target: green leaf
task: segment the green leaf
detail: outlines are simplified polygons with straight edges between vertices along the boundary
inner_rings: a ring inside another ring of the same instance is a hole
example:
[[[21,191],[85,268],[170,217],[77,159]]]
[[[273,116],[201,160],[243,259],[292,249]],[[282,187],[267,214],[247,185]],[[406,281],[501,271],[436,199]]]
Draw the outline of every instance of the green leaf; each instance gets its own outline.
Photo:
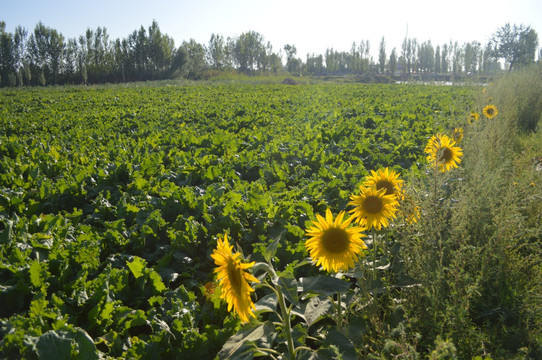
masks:
[[[8,244],[13,238],[13,231],[12,231],[14,223],[13,220],[7,219],[0,215],[0,220],[3,224],[3,229],[0,233],[0,243],[4,244]]]
[[[270,293],[258,300],[259,301],[255,304],[256,310],[256,312],[262,313],[269,312],[275,312],[278,301],[277,302],[277,297],[275,293]]]
[[[78,345],[78,354],[77,358],[80,360],[95,360],[99,359],[96,347],[93,340],[86,331],[80,328],[76,327],[75,340]]]
[[[299,305],[298,294],[298,286],[297,281],[295,277],[292,272],[288,271],[283,271],[278,277],[278,279],[274,279],[275,284],[280,287],[286,299],[291,303],[297,306]]]
[[[104,305],[102,310],[100,314],[100,323],[102,320],[106,320],[111,319],[112,315],[111,316],[113,309],[114,311],[114,303],[112,302],[106,302]]]
[[[323,275],[319,275],[314,277],[305,277],[300,279],[301,284],[303,288],[303,293],[312,293],[326,296],[330,296],[335,294],[338,292],[344,292],[348,290],[351,285],[349,282],[336,278],[329,276]]]
[[[240,359],[245,357],[240,357],[238,351],[241,353],[243,345],[247,342],[264,340],[267,344],[271,343],[271,338],[274,338],[275,334],[274,329],[274,325],[270,321],[263,323],[264,324],[244,328],[236,334],[230,337],[223,346],[218,355],[219,359]],[[234,357],[237,352],[238,356]],[[244,352],[246,356],[246,351]]]
[[[136,213],[140,211],[140,208],[129,203],[126,203],[125,208],[126,206],[126,211],[129,212]]]
[[[53,145],[50,149],[49,155],[53,157],[54,159],[58,161],[60,157],[60,155],[54,146]]]
[[[279,236],[269,244],[266,248],[263,255],[265,260],[268,262],[271,262],[271,259],[275,256],[281,237]]]
[[[146,265],[146,264],[145,260],[136,256],[135,256],[132,262],[127,261],[127,265],[132,273],[136,279],[142,276],[143,274],[143,270],[145,269]]]
[[[39,261],[35,260],[30,267],[29,271],[30,275],[30,279],[33,286],[37,287],[41,287],[43,283],[41,265]]]
[[[303,314],[308,326],[312,325],[328,312],[332,305],[331,300],[327,298],[316,297],[312,297],[305,305],[304,314]]]
[[[358,359],[355,348],[352,342],[340,332],[333,329],[328,332],[324,341],[323,346],[333,350],[333,352],[338,352],[336,359],[340,353],[342,360],[356,360]]]
[[[161,292],[167,289],[166,288],[166,287],[162,281],[162,280],[159,274],[153,270],[149,272],[149,278],[150,278],[154,287],[157,292]]]
[[[64,336],[60,336],[57,332],[51,330],[40,336],[36,344],[36,349],[39,359],[44,360],[48,360],[71,359],[72,341]]]

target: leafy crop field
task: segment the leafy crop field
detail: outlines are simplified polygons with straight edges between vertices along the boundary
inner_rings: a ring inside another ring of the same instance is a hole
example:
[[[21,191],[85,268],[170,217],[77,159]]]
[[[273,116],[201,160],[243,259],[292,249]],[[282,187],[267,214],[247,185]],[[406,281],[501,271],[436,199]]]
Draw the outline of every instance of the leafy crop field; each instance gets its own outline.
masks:
[[[253,261],[263,261],[266,248],[278,239],[274,263],[276,269],[291,269],[308,257],[303,245],[308,222],[329,208],[346,208],[349,196],[371,170],[388,167],[404,173],[418,174],[426,165],[424,147],[433,134],[451,129],[450,119],[465,118],[473,105],[475,88],[413,85],[197,85],[188,86],[67,88],[4,90],[0,94],[0,358],[6,358],[184,358],[215,358],[228,338],[238,331],[240,322],[213,293],[214,264],[211,255],[219,237],[227,233],[237,250]],[[318,272],[317,267],[300,266],[296,271],[309,276]]]

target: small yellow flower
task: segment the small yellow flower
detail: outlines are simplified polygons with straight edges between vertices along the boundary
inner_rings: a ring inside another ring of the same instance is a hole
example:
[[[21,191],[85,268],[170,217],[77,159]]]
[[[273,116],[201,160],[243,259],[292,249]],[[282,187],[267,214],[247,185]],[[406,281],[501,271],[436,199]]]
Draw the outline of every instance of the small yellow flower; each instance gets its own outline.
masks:
[[[456,143],[460,143],[462,140],[464,135],[464,131],[463,128],[454,128],[453,132],[452,133],[452,138]]]
[[[214,271],[217,275],[221,290],[221,299],[225,299],[228,305],[228,311],[234,311],[243,322],[249,322],[249,316],[255,317],[253,310],[255,310],[255,306],[251,298],[251,293],[255,290],[249,285],[248,281],[259,282],[254,276],[245,271],[253,266],[255,262],[247,263],[241,263],[240,259],[241,254],[232,252],[233,245],[229,244],[226,233],[223,239],[219,238],[216,248],[211,256],[215,260],[215,264],[218,266]]]
[[[413,198],[406,193],[405,193],[401,201],[400,212],[405,220],[407,224],[416,224],[421,217],[421,208]]]
[[[480,115],[478,114],[480,113],[472,112],[469,119],[469,124],[471,124],[477,121],[478,121]]]
[[[486,105],[488,106],[484,107],[483,112],[484,116],[490,119],[494,118],[498,113],[496,106],[492,105]]]
[[[345,212],[341,211],[334,220],[330,209],[326,209],[326,218],[316,214],[317,221],[312,222],[313,226],[307,229],[306,233],[310,238],[305,242],[305,246],[308,251],[310,256],[316,261],[316,266],[322,265],[325,271],[335,271],[347,270],[354,267],[359,256],[363,256],[363,250],[367,248],[362,239],[365,227],[361,226],[348,227],[354,218],[351,217],[343,221]]]

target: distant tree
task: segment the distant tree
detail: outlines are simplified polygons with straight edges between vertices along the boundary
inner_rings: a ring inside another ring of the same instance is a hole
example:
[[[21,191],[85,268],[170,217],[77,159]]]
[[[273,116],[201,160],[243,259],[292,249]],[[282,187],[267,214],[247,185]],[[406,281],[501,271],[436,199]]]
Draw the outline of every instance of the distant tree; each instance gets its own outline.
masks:
[[[182,71],[186,65],[188,61],[188,55],[186,51],[187,50],[182,47],[181,47],[175,51],[173,55],[172,62],[170,66],[171,74],[175,74]]]
[[[64,59],[61,71],[64,76],[64,82],[72,83],[76,82],[77,60],[77,56],[78,48],[76,39],[73,38],[68,40],[65,52],[64,53]]]
[[[442,73],[447,74],[449,70],[449,60],[448,62],[449,49],[447,44],[444,44],[442,47],[441,58],[441,67],[440,65],[441,71]]]
[[[13,77],[16,71],[16,49],[14,41],[12,34],[5,31],[5,22],[1,21],[0,24],[0,76],[2,85],[7,86],[13,86]]]
[[[225,46],[224,37],[213,33],[210,38],[208,46],[206,50],[206,57],[208,62],[213,69],[218,70],[224,67],[225,63]]]
[[[262,57],[265,57],[265,49],[263,36],[255,31],[249,31],[240,35],[235,42],[235,45],[233,49],[233,56],[238,66],[239,71],[247,74],[259,70],[263,61]]]
[[[205,61],[205,50],[203,46],[195,41],[195,40],[191,38],[189,42],[184,41],[181,47],[186,54],[186,64],[184,68],[184,73],[187,78],[194,79],[200,79],[207,67],[207,63]]]
[[[160,31],[158,24],[154,19],[148,30],[148,35],[147,39],[149,70],[151,80],[157,79],[161,79],[167,76],[170,69],[170,66],[175,48],[173,39]]]
[[[313,53],[312,55],[307,54],[306,67],[307,74],[308,73],[314,75],[323,75],[324,71],[323,56],[321,55],[317,55]]]
[[[292,73],[300,71],[299,70],[299,64],[300,66],[298,59],[296,59],[297,50],[295,46],[295,45],[286,44],[283,48],[286,53],[286,66],[288,70],[288,72]]]
[[[441,72],[441,60],[440,51],[440,47],[438,44],[435,49],[434,67],[434,71],[436,74],[440,74]]]
[[[358,49],[361,63],[359,72],[361,73],[365,73],[369,71],[370,60],[369,57],[370,49],[370,45],[369,40],[363,41],[363,40],[359,42]]]
[[[419,72],[419,46],[416,38],[413,38],[410,45],[410,61],[413,73],[414,72]]]
[[[47,27],[39,22],[30,36],[29,41],[29,55],[33,66],[40,84],[49,83],[57,84],[63,53],[65,48],[64,37],[54,29]]]
[[[25,68],[29,70],[26,57],[28,52],[26,52],[28,37],[28,31],[24,28],[20,26],[16,26],[13,37],[14,43],[14,52],[15,66],[18,73],[19,79],[19,85],[23,85],[24,81],[30,82],[29,78],[27,79],[25,75],[30,73],[29,71],[25,71]]]
[[[282,61],[279,55],[273,52],[268,55],[268,60],[267,58],[269,70],[274,74],[275,74],[279,73],[282,69]]]
[[[338,67],[336,63],[336,55],[335,57],[336,52],[331,48],[327,48],[325,52],[324,59],[325,57],[325,63],[326,71],[331,74],[335,73],[337,71]]]
[[[392,75],[395,74],[395,73],[397,69],[397,59],[396,50],[394,47],[391,53],[388,65],[389,66],[389,70]]]
[[[462,72],[463,64],[463,48],[459,45],[457,41],[450,46],[450,47],[452,51],[452,71],[455,75]]]
[[[386,65],[386,57],[385,40],[383,36],[382,38],[379,47],[379,67],[380,73],[384,73]]]
[[[429,72],[433,70],[434,66],[434,50],[430,40],[421,44],[418,54],[419,58],[419,66],[421,71],[425,72]]]
[[[536,51],[538,44],[538,36],[535,30],[528,26],[521,25],[519,26],[507,24],[497,30],[492,36],[490,42],[492,46],[493,56],[496,58],[503,58],[509,65],[509,72],[515,67],[528,64],[534,62]]]

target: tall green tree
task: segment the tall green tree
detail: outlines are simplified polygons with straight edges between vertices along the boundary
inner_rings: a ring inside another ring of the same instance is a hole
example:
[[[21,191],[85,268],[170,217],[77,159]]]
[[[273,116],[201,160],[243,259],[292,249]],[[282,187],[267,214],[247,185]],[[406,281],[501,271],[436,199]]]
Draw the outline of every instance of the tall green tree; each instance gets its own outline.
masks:
[[[149,69],[149,75],[151,79],[162,79],[169,71],[175,48],[173,39],[161,32],[157,22],[154,19],[148,30],[148,36],[147,40]]]
[[[383,36],[382,38],[379,47],[379,67],[380,73],[384,73],[385,72],[386,62],[386,58],[387,58],[385,46],[385,40]]]
[[[534,62],[536,51],[538,44],[538,36],[535,30],[528,26],[520,25],[518,26],[507,23],[496,31],[492,36],[490,42],[492,45],[493,56],[496,58],[501,58],[510,64],[508,69],[509,73],[514,67],[525,65]]]
[[[12,34],[5,31],[6,23],[2,21],[0,23],[0,83],[4,86],[14,86],[16,81],[16,48],[14,40]]]
[[[206,57],[208,62],[213,69],[218,70],[222,69],[225,65],[225,45],[224,36],[212,33],[210,38],[208,46],[206,50]]]
[[[434,49],[430,40],[428,40],[420,45],[419,53],[418,54],[419,58],[419,62],[421,71],[425,72],[429,72],[433,70],[434,64]]]
[[[435,49],[434,69],[434,71],[436,74],[440,74],[441,72],[441,62],[440,47],[438,44]]]
[[[390,73],[393,75],[394,75],[397,70],[397,65],[398,61],[397,59],[396,48],[393,48],[392,52],[391,52],[389,61],[388,65]]]
[[[449,70],[449,57],[448,59],[449,53],[449,49],[448,44],[443,44],[442,48],[441,57],[441,69],[442,73],[447,74]]]
[[[266,55],[263,36],[257,32],[253,31],[249,31],[242,34],[236,39],[233,54],[235,61],[238,65],[238,71],[249,74],[261,69],[261,66]]]
[[[197,42],[193,39],[190,39],[188,42],[184,41],[181,47],[181,51],[186,53],[186,63],[183,68],[183,72],[186,77],[192,79],[201,79],[204,73],[207,68],[207,64],[205,60],[205,50],[203,45]]]
[[[480,53],[482,51],[481,44],[476,41],[465,44],[463,49],[464,63],[464,69],[467,74],[474,74],[478,72],[478,68]]]
[[[299,72],[300,68],[300,60],[296,58],[297,53],[297,49],[294,45],[286,44],[283,48],[286,54],[286,66],[288,70],[288,72],[292,73]]]
[[[65,47],[64,38],[62,34],[52,28],[46,27],[43,23],[39,22],[30,36],[29,41],[29,54],[34,71],[37,75],[33,77],[39,79],[41,76],[47,83],[51,82],[57,84],[63,54]]]

